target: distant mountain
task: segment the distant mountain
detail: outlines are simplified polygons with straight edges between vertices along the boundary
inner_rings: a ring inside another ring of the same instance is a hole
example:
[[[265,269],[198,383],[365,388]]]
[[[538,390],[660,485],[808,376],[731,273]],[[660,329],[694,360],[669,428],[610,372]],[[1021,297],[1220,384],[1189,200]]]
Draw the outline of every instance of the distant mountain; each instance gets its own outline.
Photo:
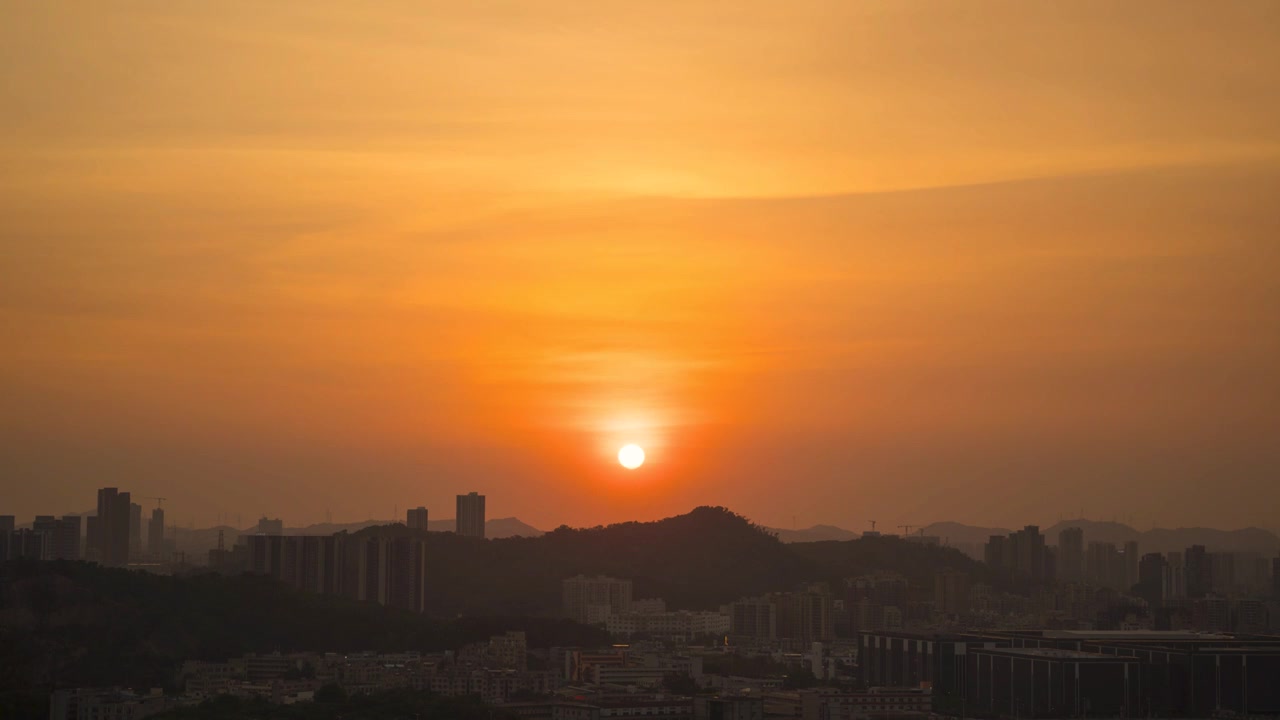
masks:
[[[830,525],[817,525],[804,529],[765,528],[776,536],[784,543],[813,542],[836,540],[849,540],[858,538],[861,534],[850,530]]]
[[[951,546],[974,545],[984,545],[992,535],[1006,535],[1010,533],[1010,529],[971,526],[949,521],[930,524],[924,528],[924,535],[939,537],[943,543]]]
[[[513,537],[537,537],[543,535],[544,531],[535,528],[514,517],[490,519],[486,521],[485,530],[486,538],[497,539]],[[452,518],[429,520],[428,529],[435,532],[453,532],[456,527],[456,520]]]
[[[1236,530],[1223,530],[1208,528],[1153,529],[1143,532],[1119,522],[1077,519],[1062,521],[1041,529],[1048,545],[1057,545],[1060,532],[1069,526],[1083,529],[1085,542],[1107,542],[1122,546],[1125,542],[1137,541],[1141,552],[1160,552],[1181,551],[1192,545],[1204,545],[1209,551],[1228,552],[1256,552],[1271,557],[1280,552],[1280,537],[1267,530],[1254,527]],[[984,545],[992,534],[1005,535],[1012,531],[1007,529],[970,526],[954,522],[940,522],[925,527],[925,534],[941,537],[946,545],[961,546],[968,544]]]
[[[1203,528],[1155,529],[1143,533],[1140,543],[1140,549],[1144,552],[1165,552],[1184,549],[1195,544],[1205,545],[1209,550],[1240,552],[1257,552],[1267,556],[1276,556],[1280,549],[1280,539],[1272,532],[1254,527],[1229,531]]]
[[[242,530],[226,525],[208,528],[196,529],[177,528],[173,531],[175,540],[175,549],[188,555],[190,560],[200,564],[209,551],[217,547],[219,530],[223,533],[225,547],[232,547],[241,535],[254,534],[257,526]],[[545,533],[515,518],[493,518],[486,522],[486,537],[496,539],[515,537],[536,537]],[[366,520],[352,523],[321,523],[300,527],[284,528],[284,535],[330,535],[344,531],[353,533],[369,527],[389,524],[385,521]],[[429,520],[429,530],[437,532],[452,532],[455,528],[455,519]]]
[[[1137,540],[1141,543],[1142,532],[1125,524],[1113,521],[1100,521],[1081,519],[1061,521],[1040,531],[1046,536],[1046,543],[1052,545],[1058,545],[1060,531],[1070,527],[1080,527],[1084,532],[1085,542],[1104,542],[1113,543],[1119,546],[1126,542]]]
[[[1273,556],[1280,551],[1280,537],[1267,530],[1254,527],[1235,530],[1222,530],[1210,528],[1182,528],[1172,529],[1158,528],[1143,532],[1121,523],[1079,519],[1059,522],[1043,531],[1049,544],[1057,544],[1060,531],[1069,527],[1079,527],[1083,530],[1085,542],[1111,542],[1119,545],[1129,541],[1138,541],[1140,553],[1182,551],[1193,545],[1204,545],[1209,551],[1228,552],[1256,552],[1268,556]]]

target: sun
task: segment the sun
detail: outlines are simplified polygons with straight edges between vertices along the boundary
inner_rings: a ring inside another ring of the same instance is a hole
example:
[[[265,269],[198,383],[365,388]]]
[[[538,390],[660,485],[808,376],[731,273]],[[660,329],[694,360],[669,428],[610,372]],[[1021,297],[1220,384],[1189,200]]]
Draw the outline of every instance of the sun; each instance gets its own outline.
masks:
[[[617,457],[620,464],[627,469],[636,469],[644,463],[645,459],[645,453],[643,449],[637,445],[633,444],[628,444],[619,449]]]

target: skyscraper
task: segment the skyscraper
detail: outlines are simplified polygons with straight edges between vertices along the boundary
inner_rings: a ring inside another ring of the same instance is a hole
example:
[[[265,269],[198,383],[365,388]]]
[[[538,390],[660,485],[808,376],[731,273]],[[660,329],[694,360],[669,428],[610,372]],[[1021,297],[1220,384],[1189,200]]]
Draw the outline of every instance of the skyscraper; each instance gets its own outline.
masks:
[[[1124,582],[1122,589],[1127,591],[1139,581],[1139,565],[1141,558],[1139,552],[1139,545],[1137,541],[1128,541],[1124,543]]]
[[[1059,579],[1066,581],[1078,582],[1084,580],[1084,534],[1082,529],[1078,527],[1069,527],[1060,532],[1059,537],[1057,569]]]
[[[16,520],[14,515],[0,515],[0,532],[11,532],[16,529]]]
[[[464,495],[458,495],[456,509],[456,533],[465,537],[485,538],[485,496],[474,492]]]
[[[75,560],[80,560],[82,555],[81,546],[81,533],[82,517],[73,515],[66,515],[59,519],[56,527],[54,541],[54,557],[58,559]]]
[[[426,541],[419,536],[412,537],[392,532],[366,531],[343,539],[343,561],[340,571],[342,593],[357,600],[368,601],[421,613],[426,610]]]
[[[50,516],[36,516],[31,531],[43,534],[45,538],[43,542],[45,553],[49,559],[79,560],[80,556],[80,516],[65,516],[60,519]]]
[[[1168,563],[1165,557],[1159,553],[1148,553],[1139,560],[1138,580],[1136,584],[1138,595],[1146,600],[1152,608],[1160,607],[1166,602],[1169,585],[1169,570]]]
[[[147,539],[148,553],[154,560],[162,560],[165,553],[164,534],[164,512],[162,508],[157,507],[152,512],[148,527]]]
[[[411,529],[424,531],[428,529],[428,511],[425,507],[410,508],[407,512],[407,518],[406,523],[407,527]]]
[[[1184,558],[1187,596],[1193,599],[1202,598],[1212,590],[1212,571],[1206,547],[1202,545],[1193,545],[1187,549]]]
[[[1123,560],[1114,543],[1104,542],[1088,542],[1086,574],[1088,581],[1095,584],[1115,589],[1120,589],[1124,580],[1124,571]]]
[[[141,556],[143,550],[142,539],[142,505],[130,503],[129,508],[129,552],[131,557],[137,557]]]
[[[57,519],[53,516],[47,516],[37,515],[34,519],[31,530],[38,532],[43,532],[48,534],[52,537],[56,530],[57,526]]]
[[[968,574],[949,570],[935,574],[935,607],[937,611],[945,615],[966,615],[969,610],[969,589]]]
[[[46,560],[51,559],[52,536],[47,532],[30,529],[21,529],[0,533],[0,560],[7,560],[23,558],[33,560]]]
[[[987,565],[995,569],[1003,571],[1010,567],[1012,563],[1008,557],[1008,544],[1006,536],[1002,535],[992,535],[985,546],[984,551],[984,559]]]
[[[90,559],[95,560],[106,566],[125,566],[129,560],[131,497],[129,493],[121,493],[114,486],[98,490],[97,515],[89,519],[89,537]]]

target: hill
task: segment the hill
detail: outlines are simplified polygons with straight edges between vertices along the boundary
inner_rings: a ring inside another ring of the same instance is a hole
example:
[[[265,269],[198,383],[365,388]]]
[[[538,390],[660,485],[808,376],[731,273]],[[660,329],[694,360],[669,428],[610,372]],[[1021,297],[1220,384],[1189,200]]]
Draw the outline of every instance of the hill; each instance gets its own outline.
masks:
[[[829,541],[788,545],[799,558],[819,569],[827,580],[836,581],[842,578],[880,571],[896,572],[905,576],[914,584],[931,589],[936,573],[945,570],[955,570],[967,573],[973,581],[1000,586],[1004,581],[997,577],[983,564],[975,561],[955,548],[932,546],[906,541],[896,536],[878,536],[849,541]]]
[[[584,529],[562,527],[536,538],[516,537],[479,542],[449,533],[428,533],[429,554],[438,560],[429,564],[429,583],[438,590],[433,594],[431,611],[445,616],[460,613],[503,614],[558,614],[564,577],[601,574],[632,579],[636,597],[663,597],[674,608],[712,608],[740,596],[788,587],[808,579],[816,570],[799,561],[773,534],[722,508],[702,507],[684,515],[653,522],[634,522]]]
[[[699,507],[690,513],[654,522],[632,522],[586,529],[559,528],[538,538],[509,538],[479,542],[447,533],[428,533],[427,540],[432,561],[427,572],[431,587],[430,612],[444,616],[463,614],[539,615],[559,612],[564,577],[599,574],[632,579],[635,597],[662,597],[672,608],[711,609],[741,597],[788,589],[808,581],[833,581],[878,570],[896,570],[930,584],[938,569],[961,569],[982,577],[985,569],[952,549],[925,547],[893,537],[814,542],[783,543],[773,532],[723,508]]]

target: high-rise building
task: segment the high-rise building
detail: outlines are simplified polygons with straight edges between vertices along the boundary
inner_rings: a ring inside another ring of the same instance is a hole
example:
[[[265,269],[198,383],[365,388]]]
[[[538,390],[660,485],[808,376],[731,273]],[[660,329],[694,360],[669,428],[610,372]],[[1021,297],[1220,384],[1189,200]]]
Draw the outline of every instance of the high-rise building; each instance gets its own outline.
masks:
[[[82,556],[81,544],[82,540],[81,528],[82,524],[82,517],[75,515],[66,515],[59,519],[55,532],[53,553],[56,559],[75,560],[80,560]]]
[[[1272,559],[1272,594],[1275,600],[1280,600],[1280,557]]]
[[[1124,581],[1122,589],[1126,591],[1130,590],[1139,580],[1139,565],[1141,558],[1139,552],[1139,544],[1135,541],[1126,541],[1123,546],[1124,558]]]
[[[935,606],[938,612],[951,616],[961,616],[969,613],[969,579],[966,573],[954,571],[945,571],[935,575]]]
[[[386,605],[419,613],[426,612],[426,542],[420,537],[398,535],[388,539],[390,546],[388,553],[389,571],[387,597]]]
[[[141,556],[143,551],[142,538],[142,505],[130,503],[129,510],[129,548],[130,556],[136,558]]]
[[[1087,547],[1086,560],[1086,579],[1091,583],[1114,589],[1121,589],[1124,582],[1124,571],[1123,560],[1114,543],[1104,542],[1089,542]]]
[[[129,492],[120,492],[114,486],[98,490],[97,514],[88,521],[88,535],[89,559],[107,566],[125,566],[129,561],[131,497]]]
[[[65,516],[59,519],[52,516],[36,516],[33,523],[32,530],[45,535],[46,552],[49,559],[79,560],[80,556],[80,526],[81,520],[79,516]]]
[[[51,538],[57,532],[57,518],[53,516],[36,515],[34,519],[31,529],[36,532],[46,533]]]
[[[1148,553],[1141,558],[1138,569],[1137,594],[1148,602],[1153,609],[1164,605],[1167,597],[1166,592],[1169,586],[1169,570],[1168,563],[1165,557],[1159,553]]]
[[[426,542],[422,537],[383,532],[360,534],[346,538],[342,571],[342,593],[352,598],[423,613],[426,608]]]
[[[19,559],[42,560],[51,560],[52,539],[48,532],[24,528],[0,533],[0,559],[7,560]]]
[[[407,511],[407,519],[406,524],[409,529],[420,530],[424,531],[428,529],[428,512],[427,508],[421,506],[416,508],[412,508]]]
[[[1234,554],[1225,552],[1215,552],[1209,553],[1210,579],[1210,586],[1218,593],[1229,593],[1234,590],[1236,583],[1236,558]]]
[[[984,551],[984,560],[987,565],[995,569],[1003,570],[1009,567],[1011,563],[1007,560],[1007,538],[1002,535],[992,535],[985,546]]]
[[[346,579],[343,575],[345,564],[350,558],[344,550],[349,536],[344,532],[325,536],[250,535],[243,538],[246,546],[246,571],[256,574],[268,575],[293,587],[320,594],[337,594],[345,591],[344,582],[350,582],[352,591],[348,595],[357,599],[380,599],[379,595],[369,598],[355,591],[357,579]],[[225,550],[218,551],[219,560],[226,561]]]
[[[157,507],[152,512],[148,527],[147,538],[148,554],[156,561],[163,560],[165,555],[164,512],[162,508]]]
[[[296,546],[297,568],[295,580],[296,586],[301,589],[321,594],[338,594],[341,589],[341,568],[344,561],[343,544],[347,535],[340,533],[335,535],[319,536],[298,536],[295,541]]]
[[[814,642],[828,642],[834,639],[834,624],[833,599],[828,588],[822,584],[817,584],[795,592],[774,593],[770,596],[776,608],[776,626],[778,639],[793,640],[797,647],[806,648]]]
[[[11,532],[16,529],[16,518],[12,515],[0,515],[0,533],[7,532]]]
[[[604,576],[588,577],[581,575],[565,579],[562,584],[562,607],[565,616],[580,623],[589,624],[603,624],[609,616],[624,614],[631,611],[632,594],[632,581],[628,579],[617,579]]]
[[[730,604],[730,625],[732,634],[740,636],[771,640],[778,639],[776,606],[768,596],[751,598],[742,598]]]
[[[284,524],[281,518],[271,519],[264,516],[259,520],[256,530],[256,534],[271,535],[284,535]]]
[[[1206,547],[1202,545],[1193,545],[1185,551],[1185,568],[1187,596],[1193,599],[1204,598],[1212,589],[1212,569]]]
[[[1038,526],[1028,525],[1021,531],[1014,534],[1016,564],[1014,569],[1018,575],[1035,580],[1046,580],[1045,543],[1044,537],[1039,531]]]
[[[458,495],[456,509],[456,534],[466,537],[485,538],[485,496],[474,492],[464,495]]]
[[[1183,552],[1179,551],[1166,552],[1166,563],[1169,573],[1167,587],[1165,594],[1166,599],[1187,598],[1186,571]]]
[[[1059,579],[1064,581],[1079,582],[1084,579],[1084,534],[1082,529],[1078,527],[1070,527],[1062,530],[1059,535],[1057,567]]]

